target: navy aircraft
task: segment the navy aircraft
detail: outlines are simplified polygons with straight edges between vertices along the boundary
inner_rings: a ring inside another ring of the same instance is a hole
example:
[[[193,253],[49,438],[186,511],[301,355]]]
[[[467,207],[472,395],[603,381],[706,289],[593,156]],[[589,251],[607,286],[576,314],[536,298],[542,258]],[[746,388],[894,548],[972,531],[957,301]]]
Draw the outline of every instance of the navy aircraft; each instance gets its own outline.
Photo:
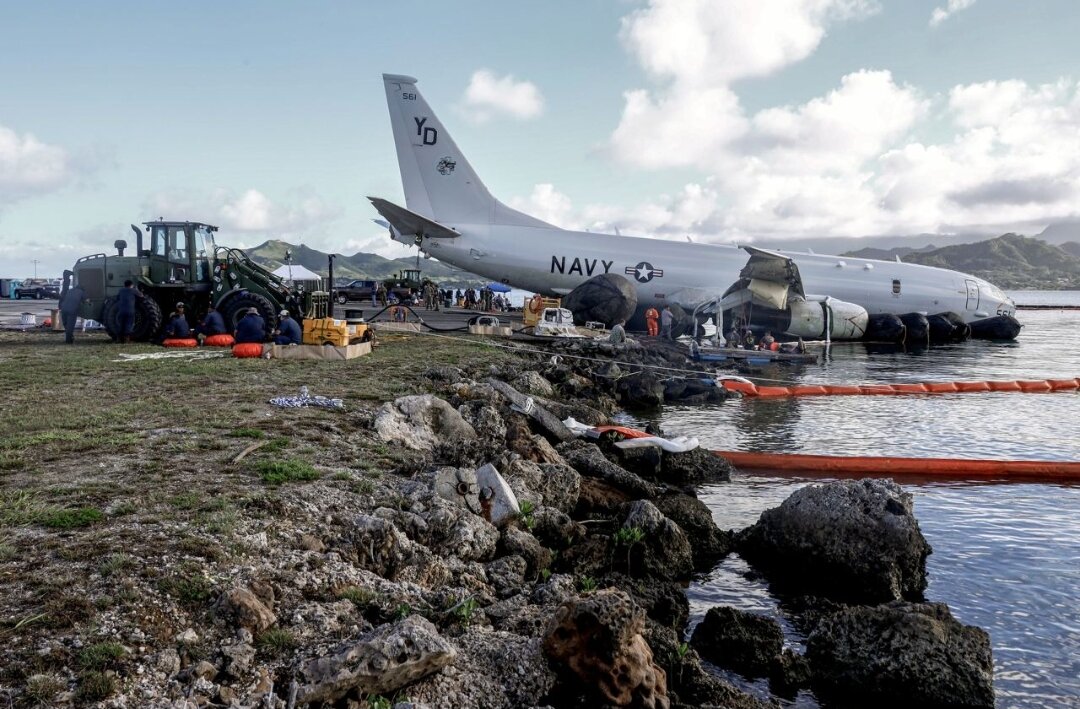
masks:
[[[563,229],[511,208],[493,197],[417,88],[416,78],[385,73],[383,77],[406,203],[404,207],[377,197],[368,197],[390,227],[391,237],[461,269],[529,291],[561,296],[598,274],[619,274],[636,285],[639,309],[668,304],[699,312],[770,313],[767,323],[776,331],[809,338],[858,339],[866,334],[869,315],[954,312],[968,323],[1003,317],[1014,322],[1015,304],[999,288],[982,279],[956,271],[900,262],[820,255],[574,231]]]

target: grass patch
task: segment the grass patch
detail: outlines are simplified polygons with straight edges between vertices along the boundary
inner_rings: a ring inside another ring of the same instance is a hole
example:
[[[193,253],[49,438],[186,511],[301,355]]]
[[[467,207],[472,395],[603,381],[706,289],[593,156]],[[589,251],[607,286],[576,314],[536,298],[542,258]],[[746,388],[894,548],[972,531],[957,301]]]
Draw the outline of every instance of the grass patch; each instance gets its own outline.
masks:
[[[272,439],[264,446],[260,450],[261,453],[270,453],[281,452],[290,445],[290,439],[286,436],[279,436]]]
[[[28,678],[24,688],[24,692],[27,698],[35,705],[51,706],[53,698],[67,687],[60,679],[53,675],[45,674],[38,674]]]
[[[266,484],[275,485],[287,482],[317,480],[321,474],[312,466],[306,462],[294,460],[285,460],[283,461],[259,461],[254,468]]]
[[[18,526],[35,523],[47,514],[54,512],[56,508],[41,501],[39,497],[33,492],[25,490],[17,490],[9,492],[0,492],[0,527]]]
[[[355,586],[350,586],[340,590],[337,594],[339,598],[345,599],[350,601],[360,609],[366,609],[373,605],[378,605],[381,599],[381,595],[371,589]]]
[[[44,526],[55,529],[71,529],[88,526],[105,518],[104,514],[98,509],[91,507],[79,507],[81,508],[56,510],[41,516],[40,521]]]
[[[122,553],[115,553],[110,555],[98,565],[98,572],[102,577],[107,578],[114,575],[119,572],[129,569],[133,566],[133,560],[128,554]]]
[[[78,442],[82,440],[82,434],[76,431],[60,430],[50,430],[13,436],[4,440],[0,441],[0,450],[20,450],[62,443]]]
[[[212,587],[210,580],[194,570],[184,575],[170,577],[159,581],[158,586],[160,590],[183,603],[195,605],[204,603],[211,597]]]
[[[175,496],[169,499],[169,503],[174,507],[178,509],[185,510],[195,509],[200,506],[202,499],[201,494],[194,492],[187,492]]]
[[[120,661],[126,654],[123,646],[114,642],[101,642],[86,647],[78,654],[78,664],[85,670],[104,670],[116,667]]]
[[[251,428],[237,428],[230,434],[234,437],[242,438],[263,439],[266,435],[262,430]]]
[[[257,644],[260,648],[269,653],[275,655],[279,655],[287,652],[295,648],[298,644],[294,635],[290,631],[283,629],[278,628],[268,630],[259,636],[257,640]]]
[[[76,691],[76,697],[84,703],[90,703],[102,701],[112,695],[116,689],[114,680],[108,675],[99,671],[91,671],[80,674],[78,680],[78,687]]]
[[[21,454],[7,451],[0,453],[0,470],[14,470],[23,467],[25,464],[25,459]]]

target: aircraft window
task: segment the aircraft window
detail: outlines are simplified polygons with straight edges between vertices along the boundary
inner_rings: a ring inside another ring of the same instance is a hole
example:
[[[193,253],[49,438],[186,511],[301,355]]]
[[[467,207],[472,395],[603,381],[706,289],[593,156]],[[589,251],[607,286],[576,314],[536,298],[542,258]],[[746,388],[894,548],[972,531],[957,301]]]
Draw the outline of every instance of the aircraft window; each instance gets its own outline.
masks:
[[[892,282],[892,290],[893,294],[899,295],[901,292],[901,281],[898,279],[894,279]]]

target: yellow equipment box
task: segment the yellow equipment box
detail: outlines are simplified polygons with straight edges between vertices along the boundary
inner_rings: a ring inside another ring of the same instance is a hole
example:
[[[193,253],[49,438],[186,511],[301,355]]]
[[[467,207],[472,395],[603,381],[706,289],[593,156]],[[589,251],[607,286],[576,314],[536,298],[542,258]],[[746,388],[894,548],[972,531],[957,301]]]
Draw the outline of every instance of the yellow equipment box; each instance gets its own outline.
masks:
[[[338,347],[348,347],[350,340],[349,327],[345,320],[331,318],[304,319],[302,340],[303,344],[316,345],[323,345],[328,344]]]

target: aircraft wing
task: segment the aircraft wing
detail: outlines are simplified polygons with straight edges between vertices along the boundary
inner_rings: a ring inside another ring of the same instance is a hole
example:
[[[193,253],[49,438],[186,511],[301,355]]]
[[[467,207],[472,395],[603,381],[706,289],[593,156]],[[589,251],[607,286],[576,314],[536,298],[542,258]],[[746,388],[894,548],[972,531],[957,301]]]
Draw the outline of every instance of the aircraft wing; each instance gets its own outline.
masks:
[[[740,278],[763,281],[781,284],[785,284],[794,291],[794,294],[805,297],[800,273],[793,259],[779,253],[751,246],[742,247],[751,255],[746,265],[740,272]]]
[[[745,303],[756,303],[782,310],[786,309],[789,298],[793,296],[805,298],[803,286],[798,268],[793,259],[779,253],[751,246],[742,247],[750,254],[750,259],[740,272],[740,280],[727,289],[721,302],[721,308],[726,309]]]
[[[460,232],[407,209],[380,198],[368,197],[376,209],[400,234],[420,237],[435,238],[455,238],[460,236]]]

